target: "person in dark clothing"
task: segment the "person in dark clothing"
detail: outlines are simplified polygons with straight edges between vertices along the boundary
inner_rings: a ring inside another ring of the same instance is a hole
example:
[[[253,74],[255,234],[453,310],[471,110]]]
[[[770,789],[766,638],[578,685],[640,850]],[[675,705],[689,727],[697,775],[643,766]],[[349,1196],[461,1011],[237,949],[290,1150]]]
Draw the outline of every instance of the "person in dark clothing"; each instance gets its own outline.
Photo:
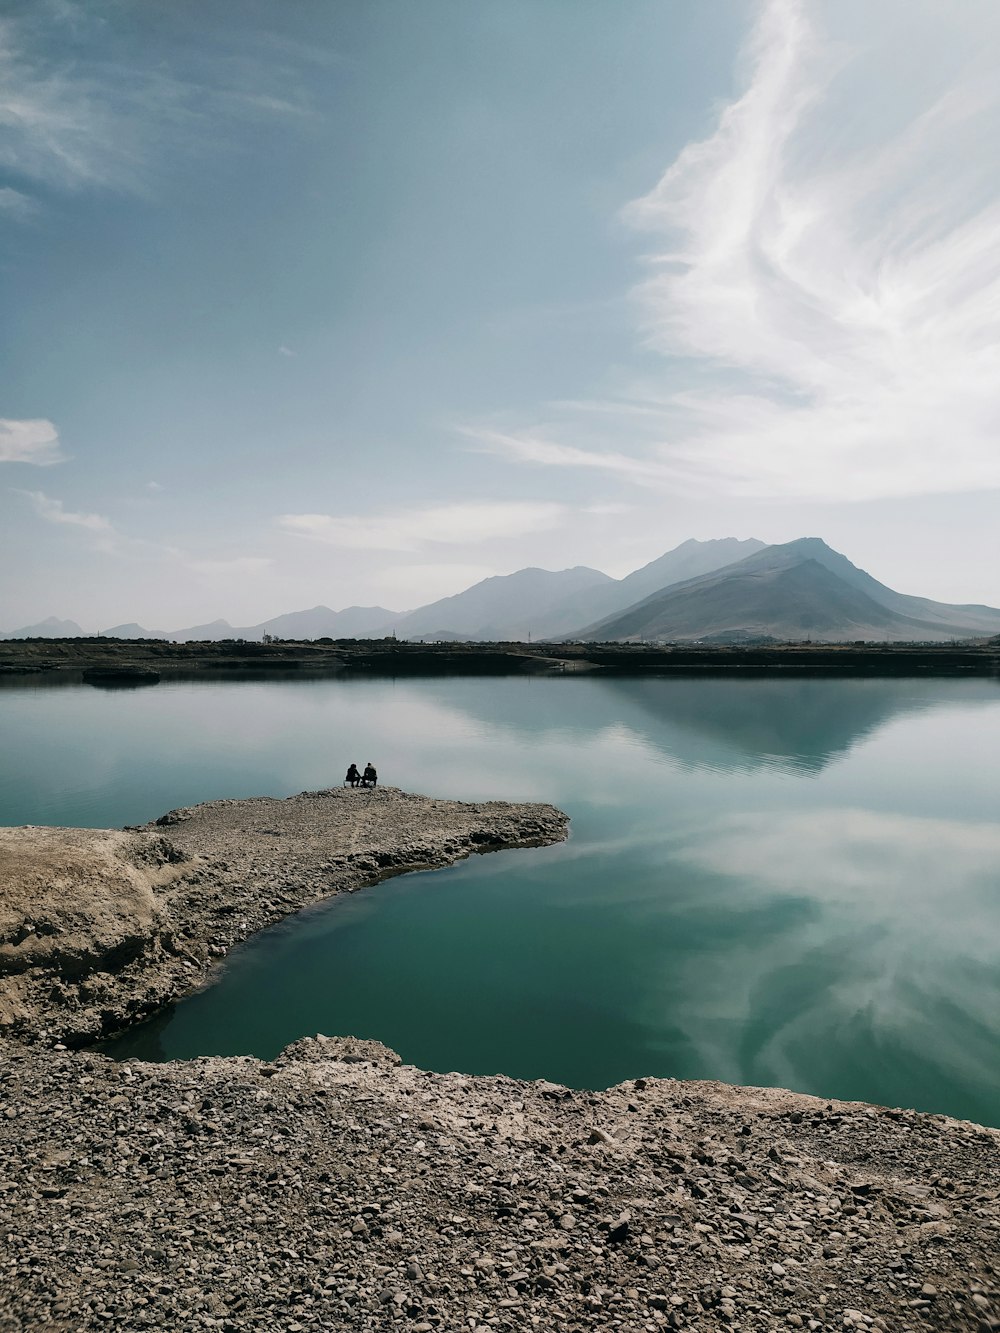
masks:
[[[350,784],[351,788],[356,788],[361,780],[361,775],[356,764],[352,762],[348,770],[345,778],[345,782]]]
[[[377,772],[371,761],[367,762],[362,779],[361,786],[373,787],[377,787]]]

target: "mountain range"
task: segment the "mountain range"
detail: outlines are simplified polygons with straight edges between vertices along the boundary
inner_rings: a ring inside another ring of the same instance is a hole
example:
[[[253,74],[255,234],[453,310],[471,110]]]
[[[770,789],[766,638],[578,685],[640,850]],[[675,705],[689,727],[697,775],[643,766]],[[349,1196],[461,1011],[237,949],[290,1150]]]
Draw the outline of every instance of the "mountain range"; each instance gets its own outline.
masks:
[[[816,537],[770,546],[756,540],[727,538],[710,541],[689,540],[620,580],[584,565],[557,572],[530,568],[484,580],[460,593],[405,613],[358,605],[336,612],[323,605],[278,616],[254,626],[236,627],[223,620],[173,631],[147,630],[135,622],[102,630],[103,637],[193,641],[237,638],[258,641],[266,635],[288,639],[397,637],[410,640],[526,641],[533,640],[741,642],[754,639],[836,641],[937,641],[1000,634],[1000,609],[979,605],[954,605],[894,592]],[[51,618],[0,637],[75,637],[86,633],[75,622]]]

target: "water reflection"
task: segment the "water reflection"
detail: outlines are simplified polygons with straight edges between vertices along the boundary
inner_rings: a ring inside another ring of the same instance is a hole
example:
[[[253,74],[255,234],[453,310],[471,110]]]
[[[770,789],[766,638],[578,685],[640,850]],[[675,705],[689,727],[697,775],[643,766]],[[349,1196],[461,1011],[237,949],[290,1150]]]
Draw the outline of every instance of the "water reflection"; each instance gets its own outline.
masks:
[[[676,1021],[725,1077],[765,1084],[823,1087],[816,1073],[825,1066],[839,1066],[842,1094],[878,1100],[877,1092],[888,1084],[904,1104],[951,1105],[959,1088],[965,1113],[995,1119],[1000,1109],[1000,1069],[995,1058],[1000,1022],[1000,826],[991,823],[878,813],[865,809],[823,808],[802,812],[727,816],[681,840],[674,853],[678,861],[706,874],[713,886],[713,908],[741,918],[739,938],[731,941],[712,984],[692,987],[674,975],[668,985]],[[654,1023],[662,1001],[653,988],[645,999],[648,1021]],[[684,966],[690,973],[706,960],[691,957]],[[677,998],[696,990],[697,1006]],[[765,926],[758,914],[773,907]]]
[[[615,678],[595,677],[161,684],[155,691],[108,695],[85,690],[3,691],[0,711],[8,768],[0,786],[1,822],[128,824],[207,798],[291,792],[339,783],[348,761],[373,758],[389,784],[461,799],[550,799],[572,814],[572,839],[562,847],[482,858],[441,874],[406,877],[272,931],[233,955],[221,984],[185,1003],[122,1048],[155,1058],[228,1051],[270,1055],[302,1033],[322,1030],[378,1037],[424,1067],[507,1073],[599,1086],[644,1073],[780,1084],[825,1094],[922,1107],[1000,1124],[1000,828],[1000,692],[995,681]]]

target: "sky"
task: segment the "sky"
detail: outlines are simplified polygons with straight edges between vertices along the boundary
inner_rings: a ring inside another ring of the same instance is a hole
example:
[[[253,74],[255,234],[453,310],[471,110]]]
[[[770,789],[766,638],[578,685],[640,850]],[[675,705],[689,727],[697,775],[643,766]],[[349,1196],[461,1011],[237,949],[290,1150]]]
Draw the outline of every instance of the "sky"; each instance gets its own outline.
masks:
[[[295,0],[0,0],[0,631],[58,615],[93,631],[132,621],[168,631],[222,617],[239,626],[319,604],[409,609],[518,568],[588,565],[620,578],[689,538],[822,539],[899,592],[1000,606],[1000,291],[1000,5],[988,0],[498,0]]]

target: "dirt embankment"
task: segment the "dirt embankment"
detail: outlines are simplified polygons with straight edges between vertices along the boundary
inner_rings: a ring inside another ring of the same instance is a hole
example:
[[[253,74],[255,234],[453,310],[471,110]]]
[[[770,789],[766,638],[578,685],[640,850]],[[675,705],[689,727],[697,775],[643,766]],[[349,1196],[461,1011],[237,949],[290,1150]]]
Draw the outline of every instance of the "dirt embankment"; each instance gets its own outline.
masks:
[[[418,1071],[378,1043],[349,1037],[303,1039],[270,1063],[248,1058],[119,1064],[91,1052],[53,1048],[53,1040],[111,1027],[201,980],[213,957],[253,930],[333,891],[350,890],[411,866],[443,864],[475,850],[553,841],[565,834],[566,818],[548,806],[457,805],[394,792],[330,792],[277,801],[219,802],[174,813],[141,831],[7,830],[0,842],[0,988],[7,1024],[0,1054],[0,1330],[222,1330],[362,1330],[654,1333],[661,1329],[958,1331],[1000,1329],[996,1271],[1000,1249],[1000,1133],[949,1119],[764,1090],[639,1078],[605,1092],[574,1091],[551,1083]]]

